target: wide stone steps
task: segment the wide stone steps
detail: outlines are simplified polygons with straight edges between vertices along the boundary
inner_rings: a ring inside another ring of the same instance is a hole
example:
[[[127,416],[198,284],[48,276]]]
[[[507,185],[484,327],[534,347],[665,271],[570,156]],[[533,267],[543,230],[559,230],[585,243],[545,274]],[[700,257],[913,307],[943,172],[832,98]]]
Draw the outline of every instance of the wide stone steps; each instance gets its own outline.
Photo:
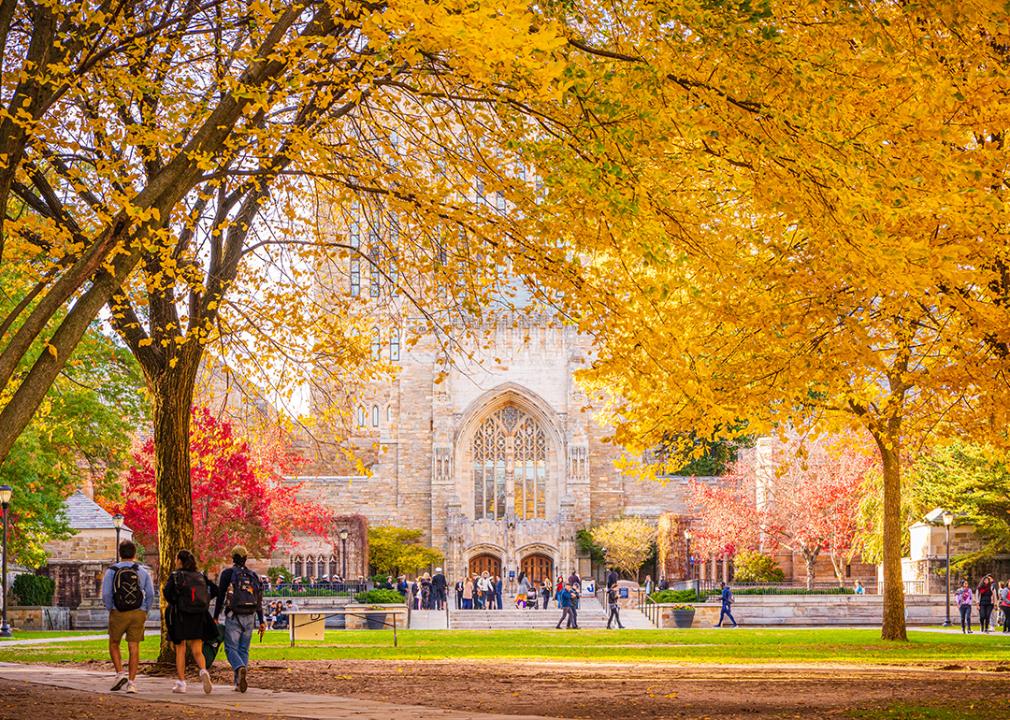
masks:
[[[556,608],[544,610],[450,610],[450,629],[549,629],[555,627],[561,616],[561,611]],[[600,628],[606,626],[606,620],[598,606],[578,613],[578,621],[581,628]]]

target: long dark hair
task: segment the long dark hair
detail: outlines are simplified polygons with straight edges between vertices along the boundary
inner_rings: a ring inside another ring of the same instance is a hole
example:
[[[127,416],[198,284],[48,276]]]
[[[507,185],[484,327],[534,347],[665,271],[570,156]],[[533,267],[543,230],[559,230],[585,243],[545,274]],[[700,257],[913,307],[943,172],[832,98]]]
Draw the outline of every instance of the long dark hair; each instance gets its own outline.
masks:
[[[177,553],[177,559],[180,561],[182,569],[187,571],[196,572],[197,570],[197,565],[195,557],[189,550],[183,549]]]

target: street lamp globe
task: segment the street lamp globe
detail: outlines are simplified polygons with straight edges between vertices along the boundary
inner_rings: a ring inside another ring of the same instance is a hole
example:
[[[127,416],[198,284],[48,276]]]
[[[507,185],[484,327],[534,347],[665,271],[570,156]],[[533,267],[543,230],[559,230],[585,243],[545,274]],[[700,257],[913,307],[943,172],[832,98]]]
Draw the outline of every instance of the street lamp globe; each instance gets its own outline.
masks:
[[[114,528],[118,530],[123,527],[124,519],[124,515],[117,513],[112,518]]]
[[[686,529],[685,529],[683,533],[685,540],[690,541],[692,538],[692,534],[690,530]]]
[[[942,515],[942,521],[944,526],[948,528],[952,526],[954,519],[954,513],[949,511],[944,511]]]
[[[339,531],[339,536],[342,541],[346,541],[348,539],[349,533],[347,529],[343,529]]]
[[[13,491],[9,485],[3,484],[5,485],[0,485],[0,505],[5,507],[10,504],[11,499]]]

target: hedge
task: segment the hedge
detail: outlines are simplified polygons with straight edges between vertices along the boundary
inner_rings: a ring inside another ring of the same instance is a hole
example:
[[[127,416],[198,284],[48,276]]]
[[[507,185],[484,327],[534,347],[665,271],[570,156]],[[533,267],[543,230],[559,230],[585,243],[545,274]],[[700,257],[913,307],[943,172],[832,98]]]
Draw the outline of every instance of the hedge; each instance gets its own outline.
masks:
[[[769,587],[763,588],[759,587],[735,589],[731,588],[732,592],[735,596],[750,595],[833,595],[852,594],[855,592],[851,588],[837,587],[814,589]],[[718,589],[708,590],[706,594],[711,597],[721,595]]]
[[[54,581],[49,577],[31,574],[20,574],[15,577],[11,587],[17,605],[23,606],[50,606],[52,603],[55,586]]]
[[[365,604],[400,604],[404,603],[404,596],[395,590],[381,589],[377,589],[359,593],[355,595],[355,599],[358,603]]]

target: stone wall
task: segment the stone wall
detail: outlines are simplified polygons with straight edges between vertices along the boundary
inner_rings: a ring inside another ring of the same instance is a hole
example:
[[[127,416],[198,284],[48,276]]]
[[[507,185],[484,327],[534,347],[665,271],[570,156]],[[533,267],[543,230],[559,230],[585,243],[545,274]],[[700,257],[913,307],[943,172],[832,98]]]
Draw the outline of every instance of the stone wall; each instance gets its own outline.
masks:
[[[879,626],[882,621],[882,596],[876,595],[744,596],[738,594],[733,605],[733,614],[740,626]],[[909,625],[940,625],[945,619],[946,608],[944,595],[925,595],[921,596],[906,596],[906,620]],[[719,603],[697,604],[693,627],[710,627],[718,621],[720,610]],[[672,606],[661,606],[659,627],[673,628]]]
[[[114,529],[84,529],[77,531],[72,537],[62,540],[55,540],[45,544],[44,548],[48,556],[56,561],[87,561],[110,562],[116,558],[116,533]],[[132,533],[125,529],[121,531],[121,540],[132,539]]]

